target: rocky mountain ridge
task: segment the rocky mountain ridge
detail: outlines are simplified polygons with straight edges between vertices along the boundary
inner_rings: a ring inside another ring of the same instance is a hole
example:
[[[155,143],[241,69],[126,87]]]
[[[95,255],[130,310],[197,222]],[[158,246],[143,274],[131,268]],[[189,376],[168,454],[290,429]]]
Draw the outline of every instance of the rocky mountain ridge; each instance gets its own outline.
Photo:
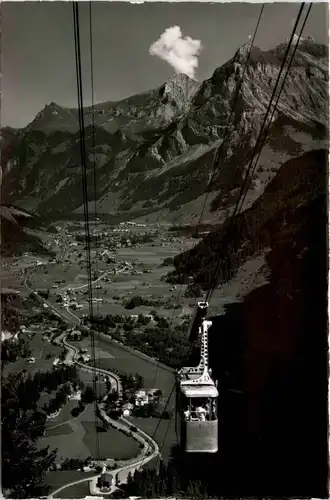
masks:
[[[182,222],[198,218],[212,171],[212,161],[216,149],[223,140],[227,125],[231,121],[230,135],[224,149],[219,170],[211,187],[210,207],[206,211],[206,219],[220,221],[226,217],[231,208],[263,120],[287,44],[283,44],[267,52],[253,47],[240,90],[234,114],[231,110],[246,60],[248,47],[242,46],[231,60],[215,70],[212,77],[200,84],[184,75],[177,75],[158,88],[116,103],[110,102],[95,106],[95,157],[97,176],[97,209],[99,213],[124,214],[135,217]],[[1,135],[8,136],[3,147],[4,185],[3,193],[9,201],[42,214],[82,212],[82,198],[77,110],[67,110],[51,102],[25,129],[18,131],[5,130]],[[328,122],[328,73],[327,48],[310,40],[303,40],[299,46],[283,92],[269,138],[260,159],[264,171],[257,174],[249,192],[248,203],[253,202],[263,191],[283,162],[310,149],[322,147]],[[94,200],[92,185],[94,153],[92,147],[91,108],[85,108],[85,121],[87,142],[89,199]]]

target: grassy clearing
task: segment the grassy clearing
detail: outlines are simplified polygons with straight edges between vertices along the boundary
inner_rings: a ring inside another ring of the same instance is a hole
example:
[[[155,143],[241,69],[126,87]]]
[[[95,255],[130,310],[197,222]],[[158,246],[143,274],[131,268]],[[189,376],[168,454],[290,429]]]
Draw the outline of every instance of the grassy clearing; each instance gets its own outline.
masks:
[[[157,431],[156,430],[159,420],[154,418],[129,418],[130,421],[135,425],[140,428],[148,434],[153,437],[160,447],[163,459],[166,461],[171,457],[172,451],[172,447],[177,446],[177,440],[175,428],[175,420],[174,415],[171,421],[167,420],[161,420]]]
[[[100,457],[114,458],[119,460],[128,459],[138,455],[139,451],[139,447],[136,441],[132,438],[110,427],[106,432],[99,432],[100,452]],[[97,445],[95,431],[95,427],[93,422],[81,422],[85,430],[84,443],[90,451],[91,456],[96,456],[97,452]]]
[[[100,358],[100,366],[101,368],[110,370],[114,368],[123,372],[129,373],[130,372],[140,374],[144,379],[144,384],[145,388],[151,388],[156,387],[162,390],[165,396],[171,392],[174,382],[174,373],[169,371],[154,364],[149,361],[138,356],[126,350],[119,345],[100,337],[96,336],[95,339],[95,344],[101,351],[108,352],[114,357],[110,358]],[[85,347],[90,348],[90,343],[88,339],[85,339],[80,342],[71,342],[78,347]]]
[[[77,420],[78,424],[74,428],[70,434],[58,434],[50,436],[47,435],[38,441],[38,447],[43,448],[47,446],[52,450],[57,448],[57,457],[56,462],[61,463],[64,459],[69,458],[74,458],[85,459],[90,456],[89,450],[83,442],[85,432],[82,426],[81,426]]]
[[[78,405],[76,401],[69,401],[62,409],[58,415],[48,423],[47,427],[51,428],[55,426],[56,425],[61,424],[68,421],[72,419],[71,410]]]
[[[53,491],[68,483],[86,478],[95,476],[96,475],[94,471],[90,472],[72,471],[49,471],[45,478],[45,484],[50,485]],[[88,480],[87,483],[88,485]]]
[[[29,341],[29,346],[32,352],[30,356],[35,358],[35,363],[32,364],[28,363],[26,359],[22,358],[18,359],[13,363],[9,363],[4,366],[4,376],[8,373],[19,372],[25,369],[32,375],[38,371],[47,371],[52,369],[54,358],[61,352],[62,348],[58,346],[55,346],[46,340],[42,340],[43,331],[40,331],[31,338],[25,336],[21,338],[27,338]],[[49,359],[45,359],[48,354],[52,355]]]
[[[47,437],[53,437],[71,434],[73,431],[72,427],[68,424],[67,423],[63,423],[63,424],[58,426],[58,427],[51,428],[48,430],[47,431]]]
[[[72,499],[80,498],[84,498],[90,494],[89,487],[89,482],[87,479],[86,481],[64,489],[56,495],[55,494],[55,498],[74,498]]]
[[[77,458],[84,459],[90,456],[96,457],[97,451],[97,436],[95,426],[95,421],[93,404],[87,406],[84,412],[77,417],[73,419],[68,423],[50,430],[46,435],[37,442],[40,448],[48,446],[52,449],[58,448],[58,453],[57,462],[61,462],[64,458]],[[139,451],[139,447],[136,441],[132,438],[110,427],[107,431],[98,433],[100,445],[100,456],[109,458],[122,459],[131,458],[137,455]]]

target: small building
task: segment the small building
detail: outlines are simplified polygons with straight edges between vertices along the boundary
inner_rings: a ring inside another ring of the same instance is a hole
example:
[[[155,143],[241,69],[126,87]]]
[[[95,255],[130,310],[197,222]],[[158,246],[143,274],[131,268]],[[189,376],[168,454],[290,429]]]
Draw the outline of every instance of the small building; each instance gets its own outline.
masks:
[[[133,411],[134,405],[131,403],[125,403],[122,407],[123,412],[123,416],[125,417],[129,417],[131,414],[132,409]]]
[[[135,406],[143,406],[149,403],[149,398],[145,390],[140,390],[135,392]]]
[[[113,475],[107,472],[103,473],[102,473],[97,482],[97,486],[101,491],[102,492],[106,492],[110,490],[113,487],[114,483],[114,479]]]
[[[83,362],[89,362],[90,360],[90,355],[88,353],[84,353],[79,356],[79,360]]]

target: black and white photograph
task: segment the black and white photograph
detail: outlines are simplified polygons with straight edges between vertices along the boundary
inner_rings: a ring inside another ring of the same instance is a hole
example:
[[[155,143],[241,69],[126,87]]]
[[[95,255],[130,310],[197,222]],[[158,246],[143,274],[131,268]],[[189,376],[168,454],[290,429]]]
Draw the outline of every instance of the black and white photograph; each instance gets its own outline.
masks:
[[[1,132],[0,137],[1,241],[1,491],[4,498],[123,499],[254,499],[329,498],[328,465],[328,296],[329,3],[267,2],[47,1],[4,1],[0,3],[1,31]]]

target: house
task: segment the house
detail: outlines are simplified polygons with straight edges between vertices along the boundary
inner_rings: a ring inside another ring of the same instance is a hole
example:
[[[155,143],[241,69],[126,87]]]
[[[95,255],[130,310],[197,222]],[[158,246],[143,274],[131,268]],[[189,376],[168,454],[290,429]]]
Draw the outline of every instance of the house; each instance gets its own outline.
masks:
[[[149,398],[145,390],[140,390],[135,392],[135,406],[143,406],[149,403]]]
[[[123,416],[126,417],[130,416],[131,414],[131,412],[134,407],[135,406],[131,403],[125,403],[122,407],[123,412]]]
[[[114,479],[112,474],[105,472],[106,473],[102,473],[100,477],[98,478],[97,485],[99,489],[100,487],[101,492],[106,492],[110,490],[113,487],[114,483]]]
[[[79,356],[79,360],[83,362],[87,362],[90,361],[90,355],[88,353],[84,353]]]
[[[80,390],[78,390],[69,395],[68,399],[70,400],[74,400],[78,401],[81,400],[82,391]]]

